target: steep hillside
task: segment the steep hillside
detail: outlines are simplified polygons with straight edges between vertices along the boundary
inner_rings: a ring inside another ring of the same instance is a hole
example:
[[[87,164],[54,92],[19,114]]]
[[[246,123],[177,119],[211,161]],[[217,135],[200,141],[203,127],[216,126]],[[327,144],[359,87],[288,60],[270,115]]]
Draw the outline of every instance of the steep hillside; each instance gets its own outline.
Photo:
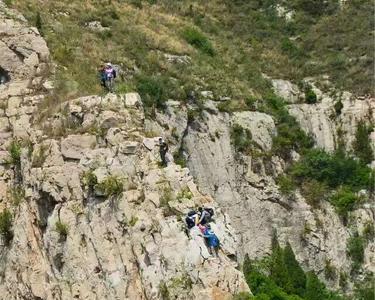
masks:
[[[350,299],[373,300],[374,251],[374,200],[375,102],[373,96],[373,4],[366,0],[344,1],[214,1],[61,1],[9,0],[0,3],[0,195],[1,199],[0,232],[2,239],[0,269],[0,290],[5,299],[291,299]],[[183,219],[188,210],[203,205],[215,208],[215,223],[211,224],[223,245],[218,259],[211,259],[199,230],[187,230]],[[114,62],[119,74],[114,93],[107,93],[99,84],[97,68],[105,61]],[[159,135],[166,139],[174,159],[166,168],[161,166],[156,144]]]

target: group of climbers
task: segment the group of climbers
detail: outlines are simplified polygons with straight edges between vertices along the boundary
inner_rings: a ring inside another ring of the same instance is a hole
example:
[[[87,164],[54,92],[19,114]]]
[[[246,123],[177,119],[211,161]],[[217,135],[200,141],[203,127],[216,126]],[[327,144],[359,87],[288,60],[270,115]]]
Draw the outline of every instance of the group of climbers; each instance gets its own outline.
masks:
[[[185,219],[186,224],[189,230],[195,227],[198,227],[202,235],[205,239],[206,244],[211,255],[218,258],[218,251],[220,246],[220,242],[218,238],[212,229],[209,223],[213,221],[214,210],[211,208],[205,208],[199,207],[197,211],[193,210],[189,211]]]

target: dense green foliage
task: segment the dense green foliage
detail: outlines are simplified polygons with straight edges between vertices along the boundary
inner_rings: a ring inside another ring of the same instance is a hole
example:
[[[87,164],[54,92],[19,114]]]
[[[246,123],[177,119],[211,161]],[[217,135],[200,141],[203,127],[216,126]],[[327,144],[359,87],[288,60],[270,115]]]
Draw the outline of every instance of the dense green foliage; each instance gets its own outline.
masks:
[[[270,257],[261,261],[251,261],[247,258],[245,258],[243,269],[246,279],[255,297],[250,297],[244,294],[237,295],[235,299],[242,300],[252,299],[257,300],[269,300],[273,299],[282,300],[336,300],[345,299],[336,293],[329,291],[313,272],[305,273],[295,258],[291,247],[288,243],[285,248],[281,248],[277,241],[273,241],[272,253]]]
[[[346,220],[348,212],[354,209],[360,203],[361,199],[357,194],[358,190],[365,189],[371,192],[373,188],[374,172],[362,161],[356,160],[339,150],[331,154],[319,149],[305,149],[304,154],[298,162],[293,164],[288,171],[288,175],[280,182],[283,184],[281,188],[284,193],[292,188],[296,184],[300,187],[301,192],[312,207],[318,207],[321,201],[327,199],[335,206],[338,214]],[[329,188],[334,189],[333,193],[329,193]]]
[[[345,185],[356,190],[370,188],[372,184],[371,169],[357,161],[349,157],[344,153],[340,151],[330,154],[320,149],[313,149],[308,151],[298,163],[293,166],[291,173],[297,180],[301,181],[304,179],[314,179],[325,183],[332,188],[336,188],[342,185]]]

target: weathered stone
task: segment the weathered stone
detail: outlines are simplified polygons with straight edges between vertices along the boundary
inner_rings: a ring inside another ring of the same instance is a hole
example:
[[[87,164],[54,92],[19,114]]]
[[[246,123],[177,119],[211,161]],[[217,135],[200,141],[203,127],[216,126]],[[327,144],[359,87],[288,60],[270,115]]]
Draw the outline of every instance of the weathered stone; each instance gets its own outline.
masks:
[[[81,159],[84,155],[87,150],[95,148],[96,144],[96,137],[91,135],[71,135],[61,141],[61,151],[62,155],[66,158],[75,159]]]

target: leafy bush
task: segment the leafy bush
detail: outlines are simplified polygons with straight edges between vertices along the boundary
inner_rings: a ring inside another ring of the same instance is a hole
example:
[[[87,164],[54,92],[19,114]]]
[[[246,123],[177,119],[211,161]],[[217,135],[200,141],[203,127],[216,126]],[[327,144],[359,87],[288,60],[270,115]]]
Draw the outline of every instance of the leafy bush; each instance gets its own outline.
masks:
[[[94,170],[89,170],[85,172],[84,172],[82,176],[83,182],[85,185],[91,189],[95,187],[97,184],[97,177],[93,171]]]
[[[349,239],[347,247],[347,252],[349,256],[352,260],[352,271],[356,272],[357,271],[359,270],[364,260],[364,247],[365,243],[363,238],[356,233]]]
[[[311,87],[309,87],[305,89],[305,99],[306,103],[311,104],[315,104],[317,101],[317,96],[315,92],[313,91]]]
[[[328,189],[326,185],[325,184],[313,179],[309,179],[309,180],[304,181],[301,186],[301,192],[304,197],[305,198],[307,203],[311,205],[314,208],[319,208],[320,204],[321,201],[326,199],[327,197]]]
[[[141,96],[142,100],[144,104],[147,108],[155,107],[159,109],[163,109],[165,104],[166,98],[166,94],[164,82],[158,77],[151,77],[143,76],[138,79],[137,86],[137,90]]]
[[[346,218],[349,211],[352,211],[355,207],[356,204],[359,200],[356,194],[353,193],[350,189],[346,188],[341,188],[332,195],[330,199],[331,203],[334,205],[336,209],[338,214],[343,217]]]
[[[101,182],[95,185],[95,189],[96,189],[102,193],[105,197],[116,196],[120,195],[123,191],[123,183],[118,177],[114,176],[110,176],[106,178]]]
[[[374,154],[371,146],[371,142],[369,137],[369,133],[372,131],[370,127],[366,126],[365,122],[360,122],[358,125],[355,137],[356,137],[355,141],[353,143],[353,147],[355,154],[362,162],[367,164],[371,163],[374,158]]]
[[[247,129],[244,128],[237,124],[236,124],[232,126],[230,134],[232,143],[234,146],[235,150],[241,152],[245,153],[249,151],[252,144],[252,137],[251,132]]]
[[[9,245],[11,241],[13,238],[13,232],[12,230],[13,218],[12,214],[7,208],[0,213],[0,233],[6,245]]]
[[[178,193],[176,197],[176,200],[181,201],[184,199],[190,199],[194,196],[193,195],[188,186],[187,186],[183,188],[178,192]]]
[[[64,223],[59,220],[59,221],[56,222],[55,226],[55,230],[59,233],[60,237],[64,240],[66,240],[69,230],[69,229],[68,225]]]
[[[292,177],[284,175],[277,178],[277,183],[282,194],[286,195],[287,196],[291,195],[294,191],[296,187],[294,181]]]
[[[337,101],[334,105],[334,108],[337,115],[340,115],[343,108],[343,104],[341,100]]]
[[[301,181],[304,179],[314,179],[320,182],[325,182],[330,188],[335,188],[341,185],[346,185],[355,190],[370,188],[372,184],[372,174],[371,169],[357,161],[347,156],[343,153],[338,151],[332,154],[327,153],[323,150],[319,149],[312,149],[307,152],[298,163],[295,164],[291,169],[291,173],[297,180]]]
[[[206,36],[196,29],[192,27],[188,27],[183,30],[182,35],[185,40],[190,44],[198,49],[204,53],[209,54],[207,55],[213,56],[215,53],[214,49],[211,43]]]

